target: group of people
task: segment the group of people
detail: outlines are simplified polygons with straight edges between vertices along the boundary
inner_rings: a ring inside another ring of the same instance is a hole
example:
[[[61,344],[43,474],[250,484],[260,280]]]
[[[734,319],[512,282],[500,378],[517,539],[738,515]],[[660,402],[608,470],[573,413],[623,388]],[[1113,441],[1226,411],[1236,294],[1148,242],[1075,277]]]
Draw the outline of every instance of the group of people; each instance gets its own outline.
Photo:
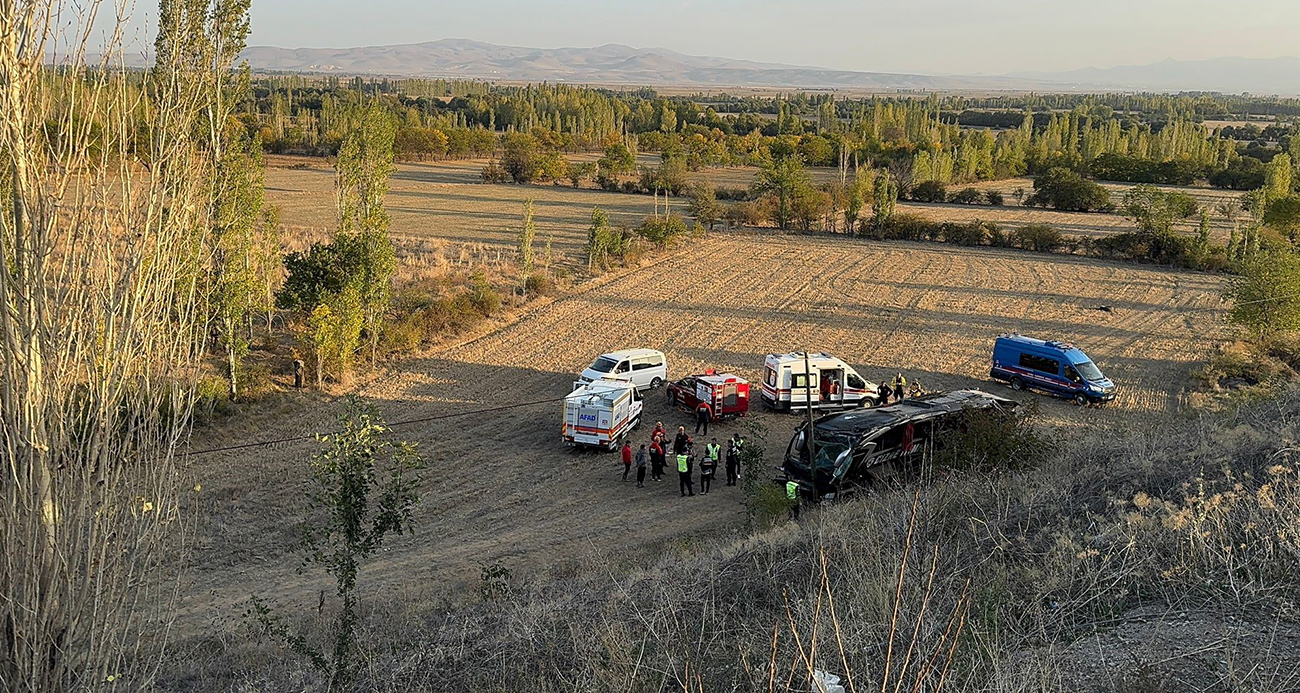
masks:
[[[634,466],[636,470],[635,479],[638,488],[644,487],[647,463],[650,467],[651,481],[663,481],[665,468],[671,463],[675,464],[678,473],[681,496],[686,497],[695,495],[694,478],[697,463],[694,439],[680,426],[670,443],[666,428],[662,422],[657,422],[648,445],[643,443],[634,454],[631,443],[625,442],[621,449],[621,458],[624,466],[623,481],[628,481]],[[745,439],[737,432],[728,440],[725,452],[715,437],[705,444],[698,460],[700,489],[702,494],[709,494],[719,465],[724,467],[727,486],[735,486],[740,478],[741,454]]]
[[[907,379],[900,371],[889,383],[881,383],[878,390],[877,404],[881,406],[889,404],[891,400],[897,402],[909,397],[917,397],[923,395],[924,391],[919,380],[914,380],[909,387]]]

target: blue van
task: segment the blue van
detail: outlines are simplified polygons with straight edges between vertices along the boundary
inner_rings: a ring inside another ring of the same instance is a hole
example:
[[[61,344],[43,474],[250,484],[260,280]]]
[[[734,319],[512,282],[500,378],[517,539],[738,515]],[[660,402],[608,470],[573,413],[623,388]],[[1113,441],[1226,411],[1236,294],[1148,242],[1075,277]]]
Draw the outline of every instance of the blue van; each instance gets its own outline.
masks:
[[[1007,382],[1016,390],[1036,389],[1074,400],[1078,404],[1108,402],[1115,398],[1116,385],[1105,377],[1084,352],[1070,344],[1054,341],[1046,341],[1014,334],[1000,336],[994,344],[991,378]]]

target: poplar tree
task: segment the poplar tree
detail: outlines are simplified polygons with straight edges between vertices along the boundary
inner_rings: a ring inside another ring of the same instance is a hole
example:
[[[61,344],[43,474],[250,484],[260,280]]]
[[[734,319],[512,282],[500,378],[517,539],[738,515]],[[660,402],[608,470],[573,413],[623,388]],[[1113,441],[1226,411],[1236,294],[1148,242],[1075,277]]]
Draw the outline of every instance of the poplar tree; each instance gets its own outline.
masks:
[[[878,229],[882,228],[892,216],[895,210],[899,191],[898,185],[893,181],[892,177],[886,174],[876,176],[873,195],[873,224]]]
[[[589,229],[586,249],[588,260],[588,271],[592,270],[596,260],[603,260],[606,251],[604,241],[609,229],[609,218],[607,213],[599,207],[594,207],[592,214],[592,221]]]
[[[536,228],[534,220],[534,203],[532,198],[526,198],[523,203],[523,221],[519,235],[517,248],[518,254],[518,261],[521,274],[521,292],[525,297],[527,294],[528,280],[533,268],[535,257],[535,253],[533,245],[536,234]]]
[[[1292,182],[1292,160],[1288,154],[1277,154],[1272,161],[1265,168],[1265,182],[1263,188],[1263,203],[1265,208],[1274,201],[1281,199],[1290,194]]]
[[[357,283],[358,307],[361,313],[360,325],[364,329],[369,342],[372,367],[376,359],[380,325],[390,297],[390,282],[396,267],[395,251],[388,232],[390,219],[383,205],[392,172],[395,123],[380,103],[372,101],[358,112],[340,147],[336,164],[339,220],[338,236],[356,238],[360,273],[352,279]]]

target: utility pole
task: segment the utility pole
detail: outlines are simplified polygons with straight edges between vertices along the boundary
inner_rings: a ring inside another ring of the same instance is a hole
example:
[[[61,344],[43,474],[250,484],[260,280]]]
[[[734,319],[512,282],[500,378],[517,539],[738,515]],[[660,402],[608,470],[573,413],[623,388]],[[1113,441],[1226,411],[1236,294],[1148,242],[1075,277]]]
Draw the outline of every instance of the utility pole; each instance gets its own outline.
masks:
[[[815,487],[815,466],[816,443],[812,402],[812,395],[810,361],[806,347],[804,351],[805,373],[805,383],[807,411],[807,422],[810,476],[811,476]]]

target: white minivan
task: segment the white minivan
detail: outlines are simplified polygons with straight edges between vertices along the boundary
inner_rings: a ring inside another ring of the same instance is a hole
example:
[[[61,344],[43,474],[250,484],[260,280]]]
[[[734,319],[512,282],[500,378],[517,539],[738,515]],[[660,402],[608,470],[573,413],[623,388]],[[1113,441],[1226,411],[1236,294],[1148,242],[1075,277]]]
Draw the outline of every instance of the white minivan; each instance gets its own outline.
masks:
[[[631,381],[639,390],[659,388],[667,380],[666,359],[662,352],[650,349],[629,349],[607,353],[600,356],[580,374],[580,381],[584,383],[609,377]]]

